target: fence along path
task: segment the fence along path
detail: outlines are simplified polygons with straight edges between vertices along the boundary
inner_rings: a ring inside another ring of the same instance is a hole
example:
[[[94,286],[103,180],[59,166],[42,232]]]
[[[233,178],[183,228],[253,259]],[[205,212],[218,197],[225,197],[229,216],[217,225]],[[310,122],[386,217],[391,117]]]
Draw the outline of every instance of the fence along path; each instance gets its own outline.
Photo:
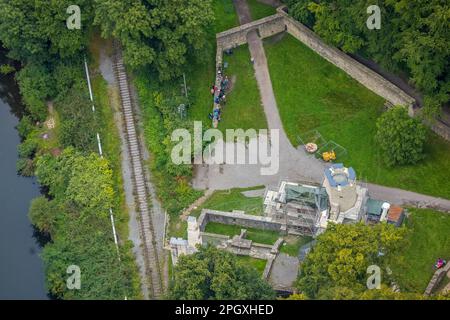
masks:
[[[149,282],[149,290],[150,298],[156,299],[161,296],[163,288],[160,266],[160,261],[156,244],[153,220],[153,212],[149,205],[150,196],[147,184],[145,180],[145,173],[143,167],[142,154],[133,112],[133,100],[131,95],[127,76],[123,61],[122,53],[120,45],[114,41],[114,67],[119,89],[126,136],[132,171],[132,178],[134,186],[135,199],[141,238],[143,247],[145,272],[147,276],[145,280]]]

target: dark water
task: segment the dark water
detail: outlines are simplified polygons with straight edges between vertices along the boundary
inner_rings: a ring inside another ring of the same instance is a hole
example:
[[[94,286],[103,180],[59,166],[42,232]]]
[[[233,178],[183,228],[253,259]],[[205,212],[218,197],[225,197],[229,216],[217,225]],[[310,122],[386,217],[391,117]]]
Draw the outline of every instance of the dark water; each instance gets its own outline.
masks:
[[[44,285],[44,277],[42,261],[39,256],[41,249],[34,235],[34,230],[27,216],[29,206],[32,199],[40,194],[38,185],[33,179],[21,177],[16,174],[17,146],[20,142],[16,126],[23,110],[13,77],[0,75],[0,299],[47,299],[46,291]],[[4,57],[0,51],[0,65],[5,62]]]

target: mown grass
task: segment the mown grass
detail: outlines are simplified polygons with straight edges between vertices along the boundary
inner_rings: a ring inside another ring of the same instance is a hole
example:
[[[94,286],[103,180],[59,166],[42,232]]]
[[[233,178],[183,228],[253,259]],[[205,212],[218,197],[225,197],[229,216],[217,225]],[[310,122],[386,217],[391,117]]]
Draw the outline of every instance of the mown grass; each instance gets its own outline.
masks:
[[[222,211],[226,211],[239,210],[245,211],[246,214],[259,215],[263,215],[263,201],[262,197],[248,197],[242,194],[243,191],[256,190],[263,188],[264,187],[253,187],[251,188],[237,188],[224,191],[216,191],[200,206],[196,209],[192,211],[191,215],[198,217],[204,208]]]
[[[250,9],[252,20],[257,20],[272,15],[276,13],[276,8],[273,7],[262,3],[257,0],[247,0],[247,3]]]
[[[247,229],[247,234],[246,239],[252,240],[254,242],[264,244],[272,245],[281,236],[278,232],[253,228],[247,228],[242,226],[221,224],[221,223],[210,222],[206,225],[205,232],[209,233],[213,233],[225,235],[232,237],[235,235],[239,235],[242,229]]]
[[[263,110],[256,81],[254,74],[253,68],[250,62],[250,56],[247,45],[236,48],[230,56],[224,55],[224,61],[228,63],[229,67],[224,70],[224,74],[236,79],[232,90],[227,96],[227,103],[222,113],[222,120],[219,124],[219,129],[223,130],[237,128],[247,129],[251,128],[258,129],[263,129],[268,127]],[[211,120],[207,117],[212,111],[213,103],[213,99],[210,93],[210,87],[214,84],[215,78],[215,68],[216,46],[215,34],[217,33],[239,25],[238,19],[233,6],[231,0],[222,1],[216,0],[214,6],[216,21],[208,40],[209,46],[197,56],[202,57],[190,62],[186,69],[186,77],[187,85],[193,98],[193,102],[188,112],[188,117],[193,120],[202,121],[205,128],[211,127]]]
[[[267,261],[262,259],[259,259],[248,256],[236,256],[238,263],[248,266],[254,269],[261,275],[263,274]]]
[[[348,153],[344,164],[354,167],[359,179],[379,184],[446,198],[450,198],[450,144],[429,131],[425,149],[426,158],[418,164],[391,168],[385,165],[374,139],[376,131],[376,122],[383,110],[384,100],[364,87],[291,36],[287,34],[279,43],[267,41],[265,46],[272,81],[283,126],[290,140],[295,145],[299,145],[298,136],[312,129],[317,129],[326,140],[333,140],[347,149]]]
[[[239,21],[234,9],[232,0],[213,0],[213,7],[215,19],[207,39],[208,46],[193,59],[189,63],[186,67],[186,82],[191,94],[195,100],[189,111],[188,116],[194,120],[203,121],[205,126],[210,126],[211,121],[209,120],[208,115],[212,110],[213,100],[210,92],[210,88],[213,84],[215,80],[216,37],[216,33],[222,32],[228,29],[235,27],[239,25]]]
[[[427,209],[409,209],[410,215],[406,220],[406,226],[410,231],[407,236],[408,244],[402,251],[402,255],[391,268],[396,281],[402,290],[410,292],[423,292],[435,271],[434,266],[435,262],[439,257],[450,261],[450,214],[443,213]]]

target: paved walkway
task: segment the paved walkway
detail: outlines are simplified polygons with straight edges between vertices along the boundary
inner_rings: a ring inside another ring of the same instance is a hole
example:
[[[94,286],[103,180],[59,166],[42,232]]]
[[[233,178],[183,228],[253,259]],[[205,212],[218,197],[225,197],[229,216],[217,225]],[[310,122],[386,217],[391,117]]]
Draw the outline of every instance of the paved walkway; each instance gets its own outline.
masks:
[[[306,154],[303,149],[298,150],[293,147],[286,135],[282,125],[271,81],[266,57],[262,41],[258,36],[256,30],[248,33],[248,44],[251,55],[254,59],[254,65],[255,75],[260,92],[261,100],[268,124],[268,129],[279,129],[279,162],[280,168],[277,174],[269,176],[260,175],[260,165],[229,165],[225,164],[211,165],[199,165],[195,167],[195,176],[193,180],[193,188],[206,189],[226,189],[238,187],[249,187],[258,185],[275,186],[283,179],[294,181],[309,181],[319,183],[323,182],[323,174],[326,164]],[[450,212],[450,200],[428,196],[408,191],[371,184],[367,184],[370,196],[376,199],[385,200],[397,204],[432,208],[444,211]],[[251,22],[250,10],[245,0],[233,0],[241,24]]]
[[[194,188],[203,189],[226,189],[238,187],[248,187],[258,185],[265,185],[276,186],[283,179],[287,179],[297,181],[309,181],[321,183],[323,179],[323,172],[325,165],[306,154],[303,150],[298,150],[293,147],[285,134],[279,114],[273,90],[266,58],[262,42],[255,31],[248,33],[248,42],[251,55],[254,59],[254,66],[256,78],[260,92],[263,107],[268,123],[268,129],[279,129],[279,172],[273,175],[261,175],[261,165],[253,165],[249,164],[241,165],[230,165],[226,164],[208,165],[205,164],[196,166],[193,182]],[[246,2],[242,0],[233,0],[239,17],[240,23],[247,23],[251,21],[250,12]]]

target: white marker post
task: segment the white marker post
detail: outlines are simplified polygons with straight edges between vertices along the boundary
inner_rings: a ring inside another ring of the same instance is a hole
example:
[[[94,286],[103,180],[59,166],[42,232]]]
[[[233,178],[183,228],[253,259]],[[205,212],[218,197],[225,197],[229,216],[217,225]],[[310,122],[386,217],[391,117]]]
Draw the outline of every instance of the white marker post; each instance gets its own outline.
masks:
[[[112,208],[109,209],[114,240],[117,252],[119,261],[120,261],[120,257],[118,243],[117,235],[115,225],[113,213]],[[90,79],[88,67],[86,59],[84,59],[85,69],[88,86],[89,89],[90,99],[92,103],[92,111],[95,112],[94,102],[93,100],[93,96]],[[103,158],[103,154],[100,136],[98,132],[96,136],[97,138],[99,153],[100,157]]]

